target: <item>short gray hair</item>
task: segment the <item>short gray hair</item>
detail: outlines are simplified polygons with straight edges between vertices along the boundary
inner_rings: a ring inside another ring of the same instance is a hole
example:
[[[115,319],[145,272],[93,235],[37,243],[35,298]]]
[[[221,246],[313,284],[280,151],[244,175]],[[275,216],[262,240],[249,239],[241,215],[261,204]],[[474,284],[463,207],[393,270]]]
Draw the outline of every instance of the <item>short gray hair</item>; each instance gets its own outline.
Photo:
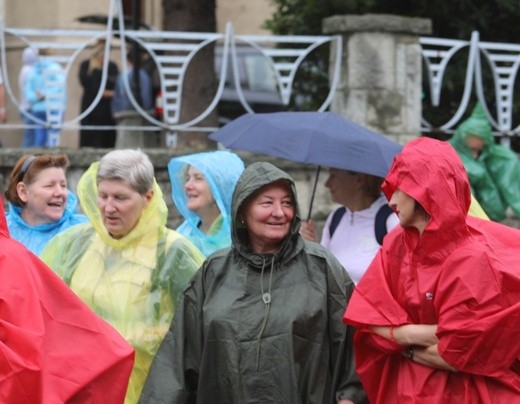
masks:
[[[148,156],[140,150],[128,149],[120,149],[109,152],[101,158],[96,179],[98,183],[103,180],[115,179],[127,181],[139,194],[143,195],[147,192],[152,189],[154,180],[154,168]]]

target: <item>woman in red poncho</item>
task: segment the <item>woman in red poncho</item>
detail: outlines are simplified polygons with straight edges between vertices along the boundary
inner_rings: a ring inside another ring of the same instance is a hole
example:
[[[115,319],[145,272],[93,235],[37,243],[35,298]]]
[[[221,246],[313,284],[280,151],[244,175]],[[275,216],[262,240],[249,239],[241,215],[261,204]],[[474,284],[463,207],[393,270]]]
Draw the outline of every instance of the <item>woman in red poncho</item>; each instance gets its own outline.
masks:
[[[380,251],[357,286],[345,313],[344,321],[357,327],[355,342],[356,367],[371,403],[458,403],[512,403],[520,400],[520,231],[496,223],[467,216],[470,200],[470,191],[467,174],[458,155],[448,143],[421,137],[409,143],[395,159],[382,189],[399,217],[401,226],[388,234]]]
[[[131,346],[110,326],[98,317],[83,303],[75,295],[64,282],[34,255],[19,243],[10,239],[2,203],[0,198],[0,403],[34,404],[38,403],[115,404],[123,402],[133,362],[134,352]]]

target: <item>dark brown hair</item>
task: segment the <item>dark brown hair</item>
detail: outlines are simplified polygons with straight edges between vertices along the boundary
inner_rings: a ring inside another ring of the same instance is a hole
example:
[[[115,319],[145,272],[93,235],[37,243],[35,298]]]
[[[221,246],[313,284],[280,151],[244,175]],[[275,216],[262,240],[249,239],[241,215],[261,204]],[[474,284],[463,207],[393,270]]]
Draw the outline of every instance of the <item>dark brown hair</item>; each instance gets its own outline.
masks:
[[[51,168],[53,167],[66,169],[69,164],[69,160],[67,156],[63,154],[57,155],[47,155],[24,155],[18,160],[10,174],[7,188],[4,194],[5,198],[14,205],[22,206],[23,204],[18,195],[17,188],[17,184],[20,182],[27,184],[34,182],[36,176],[44,169]]]

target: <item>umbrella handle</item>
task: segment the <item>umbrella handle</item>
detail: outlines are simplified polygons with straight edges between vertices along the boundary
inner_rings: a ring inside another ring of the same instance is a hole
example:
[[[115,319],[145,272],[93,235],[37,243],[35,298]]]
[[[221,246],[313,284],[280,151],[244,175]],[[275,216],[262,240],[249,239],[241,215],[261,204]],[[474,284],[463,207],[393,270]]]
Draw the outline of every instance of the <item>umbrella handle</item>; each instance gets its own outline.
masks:
[[[307,220],[308,222],[311,218],[313,203],[318,182],[321,169],[321,166],[318,166],[318,168],[316,174],[313,188],[311,197],[310,204],[308,212]]]

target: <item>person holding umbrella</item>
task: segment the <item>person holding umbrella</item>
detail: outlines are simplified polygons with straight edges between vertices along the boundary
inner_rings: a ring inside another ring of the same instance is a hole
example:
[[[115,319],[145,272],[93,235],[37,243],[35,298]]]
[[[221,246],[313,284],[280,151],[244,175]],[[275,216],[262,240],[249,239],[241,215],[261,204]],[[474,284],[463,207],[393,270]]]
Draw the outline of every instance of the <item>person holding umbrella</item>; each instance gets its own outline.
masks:
[[[332,252],[347,271],[354,283],[358,283],[378,251],[387,232],[394,228],[399,222],[398,218],[389,206],[381,191],[381,184],[384,178],[357,172],[331,168],[325,186],[329,189],[333,202],[341,204],[341,207],[331,212],[326,220],[320,243]],[[306,239],[316,242],[316,233],[314,221],[310,220],[302,223],[299,233]]]
[[[488,220],[479,219],[468,215],[471,198],[468,175],[460,158],[449,143],[428,138],[420,138],[408,143],[396,158],[382,186],[390,205],[399,214],[400,226],[385,238],[382,248],[357,286],[344,315],[344,323],[357,327],[355,342],[356,367],[371,404],[390,404],[408,402],[441,403],[517,403],[520,392],[520,269],[518,263],[520,247],[520,231]]]
[[[232,200],[232,246],[212,254],[195,275],[181,297],[172,325],[156,355],[140,399],[140,403],[218,403],[235,404],[251,402],[319,404],[340,404],[364,403],[366,397],[355,372],[352,345],[353,329],[342,325],[341,316],[355,286],[333,255],[317,243],[306,242],[299,234],[300,217],[294,181],[285,172],[266,162],[257,162],[248,166],[239,178]]]

